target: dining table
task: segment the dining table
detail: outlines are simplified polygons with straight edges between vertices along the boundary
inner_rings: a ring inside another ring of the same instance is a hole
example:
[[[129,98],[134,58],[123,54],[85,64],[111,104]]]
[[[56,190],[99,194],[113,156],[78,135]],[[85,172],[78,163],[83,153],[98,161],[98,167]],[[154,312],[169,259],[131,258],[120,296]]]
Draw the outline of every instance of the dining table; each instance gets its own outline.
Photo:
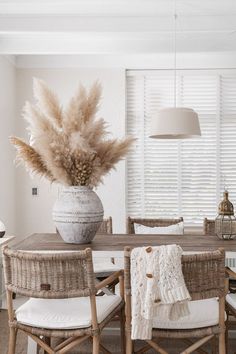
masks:
[[[152,234],[112,234],[96,235],[92,242],[85,244],[65,243],[58,233],[35,233],[17,243],[13,247],[14,249],[28,251],[48,251],[52,250],[59,251],[70,251],[83,250],[88,247],[97,252],[106,252],[111,253],[123,251],[124,247],[128,246],[132,248],[136,247],[165,245],[172,244],[177,244],[181,246],[184,251],[208,251],[215,250],[219,248],[223,248],[229,252],[236,252],[236,239],[226,240],[221,239],[214,235],[193,234],[189,233],[181,235],[172,235],[164,234],[166,235]]]
[[[104,259],[108,257],[112,257],[122,264],[124,247],[129,246],[131,249],[135,247],[153,246],[173,244],[177,244],[181,246],[184,252],[198,252],[211,251],[220,248],[224,248],[226,252],[226,265],[230,267],[236,267],[236,239],[224,240],[217,237],[217,235],[208,235],[192,233],[187,233],[180,235],[171,235],[167,234],[163,235],[157,234],[102,234],[96,235],[92,242],[85,244],[65,243],[58,233],[34,233],[14,245],[12,248],[17,250],[28,251],[40,251],[44,252],[49,251],[74,251],[83,250],[86,248],[91,248],[95,259]]]
[[[219,239],[216,235],[211,236],[198,234],[170,235],[144,234],[140,235],[136,234],[123,234],[101,235],[96,235],[92,242],[84,244],[72,243],[65,243],[58,233],[35,233],[15,244],[12,248],[27,251],[35,251],[39,250],[44,251],[52,250],[59,251],[70,251],[83,250],[89,246],[94,251],[113,252],[122,251],[126,245],[132,248],[137,247],[176,244],[180,245],[184,251],[208,251],[223,247],[227,251],[236,252],[236,239],[228,240]]]
[[[55,252],[76,251],[83,250],[87,248],[91,248],[93,252],[93,257],[103,260],[106,258],[114,257],[116,261],[120,262],[122,268],[124,248],[128,246],[131,248],[147,246],[154,246],[176,244],[180,245],[185,253],[189,253],[211,251],[220,248],[224,248],[226,252],[226,265],[232,267],[236,267],[236,239],[228,240],[219,239],[216,235],[211,236],[207,235],[191,233],[180,235],[141,234],[128,234],[96,235],[92,242],[87,244],[81,244],[65,243],[59,234],[55,233],[35,233],[15,244],[11,248],[16,250],[38,252]],[[37,347],[33,341],[29,339],[27,354],[37,354]]]

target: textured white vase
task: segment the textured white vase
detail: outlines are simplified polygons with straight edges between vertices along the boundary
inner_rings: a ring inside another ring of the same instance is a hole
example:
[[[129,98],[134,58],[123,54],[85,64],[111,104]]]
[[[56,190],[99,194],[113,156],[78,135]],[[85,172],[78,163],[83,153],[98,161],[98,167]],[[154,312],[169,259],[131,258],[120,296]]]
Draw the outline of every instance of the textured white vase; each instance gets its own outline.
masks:
[[[66,243],[76,243],[83,244],[91,242],[103,220],[103,215],[104,213],[101,201],[95,192],[91,188],[84,186],[74,186],[70,187],[65,187],[61,192],[59,197],[55,203],[53,209],[53,219],[58,232]]]

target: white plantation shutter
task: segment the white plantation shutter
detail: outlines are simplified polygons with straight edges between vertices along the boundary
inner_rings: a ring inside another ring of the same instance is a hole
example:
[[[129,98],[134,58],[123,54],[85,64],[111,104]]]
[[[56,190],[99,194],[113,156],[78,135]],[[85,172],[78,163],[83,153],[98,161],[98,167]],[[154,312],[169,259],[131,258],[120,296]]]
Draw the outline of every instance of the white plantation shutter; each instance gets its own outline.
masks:
[[[179,141],[175,140],[157,140],[149,138],[150,117],[157,109],[173,106],[173,71],[127,71],[127,133],[137,138],[127,162],[127,214],[131,216],[154,217],[172,217],[183,216],[185,221],[190,224],[201,223],[204,217],[215,218],[217,211],[217,206],[224,187],[228,188],[232,202],[236,204],[236,72],[196,71],[179,71],[177,79],[177,100],[178,106],[190,107],[197,111],[199,116],[202,134],[200,138]]]
[[[133,104],[127,106],[127,115],[130,119],[127,119],[127,130],[129,134],[134,136],[138,138],[136,142],[133,145],[131,154],[128,161],[127,185],[128,193],[128,208],[135,214],[143,213],[144,204],[143,201],[143,187],[144,182],[143,175],[143,171],[141,167],[144,163],[143,145],[144,127],[144,81],[143,77],[138,78],[134,77],[129,77],[129,85],[127,93],[127,99]]]
[[[217,90],[217,79],[215,75],[189,74],[182,74],[181,81],[181,92],[180,90],[181,105],[192,108],[198,113],[201,128],[202,136],[196,139],[189,139],[181,141],[181,188],[182,210],[180,210],[181,215],[184,215],[184,219],[189,222],[202,221],[203,217],[216,218],[217,197],[216,192],[217,175],[216,168],[216,116],[217,98],[216,94]]]
[[[156,77],[148,74],[145,78],[145,87],[144,110],[145,117],[144,144],[143,148],[144,152],[144,205],[145,217],[152,217],[158,208],[159,215],[168,216],[178,213],[178,154],[176,141],[160,141],[149,138],[149,128],[151,115],[156,111],[156,107],[169,106],[173,103],[173,85],[171,85],[171,81],[172,73],[165,73]],[[167,179],[169,183],[165,183]]]
[[[230,74],[228,73],[219,77],[221,90],[220,91],[220,104],[219,115],[221,124],[220,125],[220,170],[220,185],[221,191],[226,187],[230,193],[229,197],[235,205],[236,209],[236,123],[236,72]]]

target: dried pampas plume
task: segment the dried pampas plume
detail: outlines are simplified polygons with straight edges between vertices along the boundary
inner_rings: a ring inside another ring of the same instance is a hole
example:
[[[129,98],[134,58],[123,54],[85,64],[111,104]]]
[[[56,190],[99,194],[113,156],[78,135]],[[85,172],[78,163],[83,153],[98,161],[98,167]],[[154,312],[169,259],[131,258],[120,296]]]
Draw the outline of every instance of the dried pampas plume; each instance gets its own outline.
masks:
[[[44,81],[38,79],[34,79],[34,94],[36,101],[35,106],[27,102],[24,108],[23,114],[24,118],[29,124],[28,128],[31,138],[31,143],[27,144],[23,140],[16,137],[10,137],[10,142],[17,148],[17,162],[24,162],[28,170],[47,178],[52,182],[56,181],[65,185],[74,186],[88,186],[93,187],[102,182],[102,178],[127,154],[134,139],[129,137],[122,140],[112,139],[105,139],[108,134],[106,122],[101,118],[97,120],[96,115],[101,95],[101,86],[97,81],[88,92],[82,85],[76,94],[70,101],[65,110],[63,110],[55,93],[49,89]]]

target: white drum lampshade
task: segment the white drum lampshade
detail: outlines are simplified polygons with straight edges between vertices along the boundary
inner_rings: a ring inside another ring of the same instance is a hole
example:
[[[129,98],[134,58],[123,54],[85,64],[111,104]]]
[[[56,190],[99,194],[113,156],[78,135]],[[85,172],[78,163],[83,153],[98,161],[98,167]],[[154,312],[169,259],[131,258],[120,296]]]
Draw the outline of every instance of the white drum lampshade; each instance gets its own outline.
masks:
[[[189,108],[179,107],[172,107],[170,108],[166,108],[159,110],[156,114],[152,116],[151,120],[150,131],[150,138],[163,139],[176,139],[195,138],[201,136],[201,132],[197,113],[193,110]]]

